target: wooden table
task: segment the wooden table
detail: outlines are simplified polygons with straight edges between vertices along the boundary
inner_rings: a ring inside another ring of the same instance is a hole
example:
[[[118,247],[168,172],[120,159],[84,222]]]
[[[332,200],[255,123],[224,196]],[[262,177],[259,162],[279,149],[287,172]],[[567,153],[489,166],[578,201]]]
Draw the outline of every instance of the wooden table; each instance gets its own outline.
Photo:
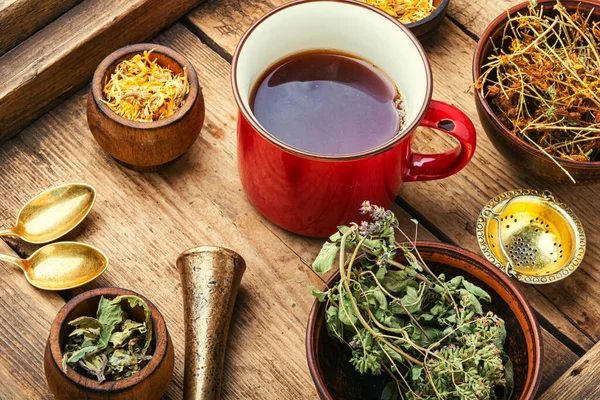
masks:
[[[176,348],[176,367],[166,398],[182,398],[184,342],[181,288],[175,260],[180,251],[204,243],[229,247],[242,254],[248,265],[233,320],[223,382],[224,399],[284,399],[317,398],[306,364],[304,338],[307,316],[313,300],[306,286],[319,282],[309,268],[322,243],[285,232],[262,217],[246,199],[239,181],[236,164],[236,109],[230,86],[230,60],[241,34],[261,15],[285,1],[212,0],[199,6],[153,40],[183,53],[196,68],[207,104],[206,123],[199,139],[185,156],[159,173],[141,174],[125,169],[100,150],[89,132],[85,112],[87,86],[0,146],[0,226],[11,226],[22,203],[47,187],[68,182],[87,182],[97,188],[99,200],[83,226],[66,238],[91,243],[107,252],[112,265],[98,281],[70,293],[46,293],[28,286],[20,271],[7,264],[0,264],[0,399],[51,398],[43,373],[42,356],[50,324],[65,301],[84,290],[104,286],[126,287],[146,295],[157,305],[165,317]],[[593,347],[600,339],[600,248],[594,244],[600,243],[600,186],[574,187],[547,185],[512,167],[491,145],[479,124],[470,88],[472,55],[479,35],[492,19],[515,2],[502,0],[451,0],[448,16],[437,34],[425,45],[434,73],[434,98],[459,106],[474,120],[478,133],[478,150],[468,168],[446,180],[405,185],[394,209],[405,222],[413,216],[421,222],[420,238],[450,242],[479,253],[475,235],[475,221],[483,205],[497,194],[515,188],[550,189],[572,207],[583,222],[588,238],[588,250],[581,268],[571,277],[549,286],[520,286],[535,309],[542,328],[545,348],[544,374],[540,392],[543,399],[600,399],[600,345]],[[420,149],[437,151],[452,144],[448,138],[423,129],[417,142]],[[13,239],[0,242],[0,252],[28,255],[36,248]]]

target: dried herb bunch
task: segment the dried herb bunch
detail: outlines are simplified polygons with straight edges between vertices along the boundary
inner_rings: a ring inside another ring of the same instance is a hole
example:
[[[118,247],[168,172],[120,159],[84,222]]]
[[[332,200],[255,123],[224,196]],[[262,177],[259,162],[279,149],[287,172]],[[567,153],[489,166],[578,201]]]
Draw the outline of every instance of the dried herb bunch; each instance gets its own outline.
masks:
[[[70,334],[64,349],[62,363],[65,372],[70,365],[77,373],[96,379],[101,383],[106,380],[115,381],[131,376],[139,372],[152,357],[149,353],[152,339],[152,323],[150,310],[145,302],[137,296],[118,296],[111,300],[102,297],[98,305],[97,318],[82,316],[67,323],[75,328]],[[138,322],[127,318],[127,315],[119,304],[125,300],[132,308],[138,306],[143,308],[145,315],[145,322]]]
[[[364,202],[361,211],[372,216],[373,222],[343,226],[324,245],[313,265],[315,271],[323,273],[333,269],[337,260],[341,278],[335,285],[322,292],[312,287],[313,293],[319,301],[326,303],[326,323],[330,334],[348,345],[352,351],[351,362],[359,373],[387,374],[392,378],[382,394],[382,399],[505,399],[511,396],[513,383],[512,364],[503,349],[506,333],[504,321],[493,313],[484,311],[481,303],[492,301],[488,293],[459,275],[449,280],[442,274],[436,276],[423,261],[411,240],[399,228],[397,219],[391,211]],[[407,263],[398,263],[394,257],[397,252],[403,253]],[[394,238],[398,232],[407,243],[401,244]]]
[[[552,156],[577,161],[600,161],[600,22],[591,21],[592,13],[586,14],[580,11],[569,13],[558,0],[553,9],[553,16],[548,15],[542,6],[538,11],[536,1],[531,1],[527,14],[509,15],[501,43],[494,44],[494,51],[488,63],[482,67],[483,72],[476,85],[489,102],[499,118],[515,135]]]
[[[400,23],[405,24],[413,23],[425,18],[431,14],[436,8],[433,4],[433,0],[359,0],[362,2],[380,9],[398,20]]]
[[[104,102],[117,114],[132,121],[149,122],[166,118],[174,114],[183,104],[185,96],[189,93],[189,84],[185,67],[183,75],[176,74],[168,68],[160,66],[151,56],[151,50],[122,61],[116,66],[115,71],[105,83],[103,90],[105,98]]]

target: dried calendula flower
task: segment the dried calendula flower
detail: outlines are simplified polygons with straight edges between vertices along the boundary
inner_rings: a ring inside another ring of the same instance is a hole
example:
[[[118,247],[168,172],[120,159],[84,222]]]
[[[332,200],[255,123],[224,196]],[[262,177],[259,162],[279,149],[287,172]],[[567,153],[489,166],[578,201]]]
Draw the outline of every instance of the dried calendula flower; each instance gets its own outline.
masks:
[[[431,0],[359,0],[362,2],[378,8],[395,18],[403,24],[407,24],[416,22],[430,15],[435,9]]]
[[[166,118],[172,115],[182,106],[186,96],[189,92],[189,85],[186,68],[182,74],[176,74],[168,68],[160,66],[151,56],[153,50],[149,50],[122,61],[117,65],[113,74],[106,80],[103,90],[105,98],[104,102],[117,114],[132,121],[150,122]]]

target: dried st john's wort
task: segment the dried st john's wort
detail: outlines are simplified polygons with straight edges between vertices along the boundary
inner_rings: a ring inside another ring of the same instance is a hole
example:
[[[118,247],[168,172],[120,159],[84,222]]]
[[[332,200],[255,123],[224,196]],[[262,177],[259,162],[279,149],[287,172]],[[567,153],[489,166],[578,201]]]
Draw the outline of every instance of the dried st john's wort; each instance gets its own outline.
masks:
[[[152,336],[152,324],[150,311],[146,303],[140,298],[136,296],[119,296],[111,300],[102,297],[99,303],[96,318],[85,316],[74,319],[68,323],[75,328],[69,335],[64,351],[62,364],[65,372],[69,366],[82,375],[97,379],[100,383],[106,380],[115,381],[134,375],[142,369],[152,357],[149,353]],[[131,308],[138,306],[144,309],[145,319],[142,323],[127,318],[127,313],[120,307],[123,301],[127,302]]]

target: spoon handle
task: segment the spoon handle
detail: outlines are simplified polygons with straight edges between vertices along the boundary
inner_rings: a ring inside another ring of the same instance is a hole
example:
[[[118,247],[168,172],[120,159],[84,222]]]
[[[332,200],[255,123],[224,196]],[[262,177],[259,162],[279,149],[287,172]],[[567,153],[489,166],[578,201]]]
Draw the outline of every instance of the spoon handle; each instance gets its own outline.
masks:
[[[0,230],[0,237],[5,236],[13,236],[16,234],[13,231],[13,229],[2,229],[4,230]]]
[[[24,271],[26,271],[25,267],[24,260],[14,257],[2,254],[0,254],[0,261],[3,261],[14,264],[18,266]]]

